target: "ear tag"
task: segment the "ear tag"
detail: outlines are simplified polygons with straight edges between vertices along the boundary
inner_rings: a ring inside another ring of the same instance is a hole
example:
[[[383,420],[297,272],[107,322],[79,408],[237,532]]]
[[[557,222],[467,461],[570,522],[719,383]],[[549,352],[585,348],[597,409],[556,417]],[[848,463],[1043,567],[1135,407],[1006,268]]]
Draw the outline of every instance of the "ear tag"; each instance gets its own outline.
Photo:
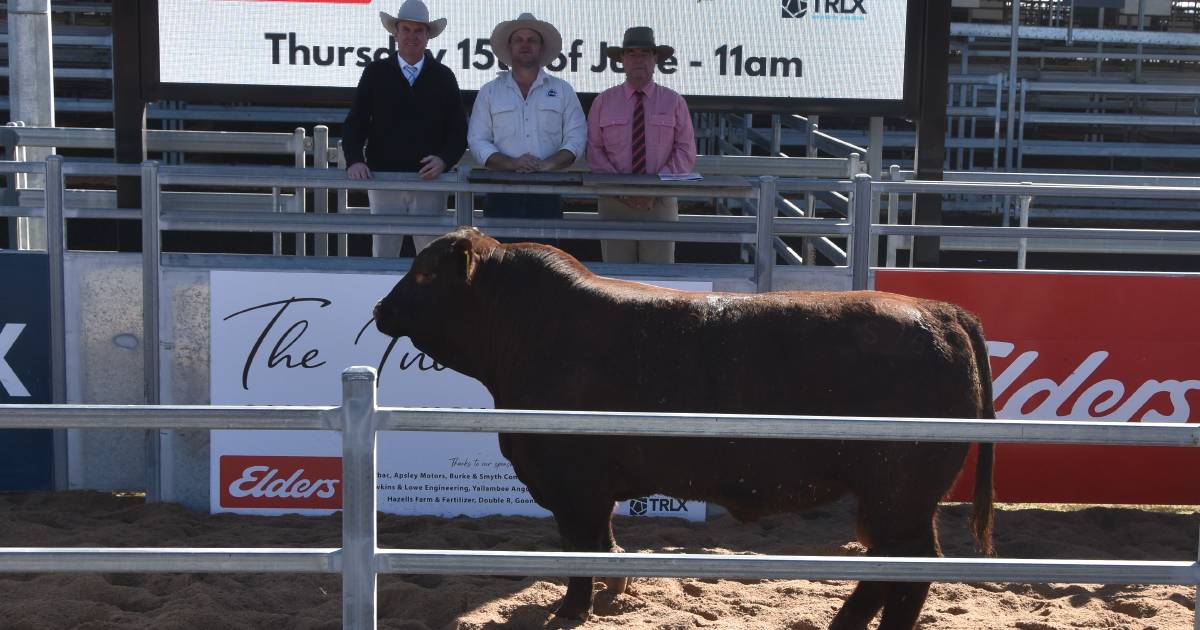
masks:
[[[469,248],[463,251],[464,258],[465,276],[469,279],[472,274],[473,270],[473,259],[472,252]]]

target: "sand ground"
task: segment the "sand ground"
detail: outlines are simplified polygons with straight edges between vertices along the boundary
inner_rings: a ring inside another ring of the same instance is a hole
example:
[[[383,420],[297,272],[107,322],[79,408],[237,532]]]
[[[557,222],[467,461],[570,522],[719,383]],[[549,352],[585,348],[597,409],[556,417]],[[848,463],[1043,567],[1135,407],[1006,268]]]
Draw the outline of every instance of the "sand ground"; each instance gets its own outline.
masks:
[[[638,579],[629,593],[614,597],[598,592],[593,618],[582,624],[556,621],[549,614],[565,590],[564,581],[553,577],[416,576],[384,575],[379,580],[380,629],[618,628],[817,629],[826,626],[852,588],[851,582],[786,580]],[[337,575],[72,573],[68,574],[0,574],[0,628],[16,630],[140,628],[329,629],[340,628],[340,579]],[[93,492],[0,494],[0,546],[339,547],[340,517],[259,517],[199,514],[173,504],[145,505],[141,499]],[[1049,630],[1088,628],[1179,630],[1192,629],[1196,590],[1182,586],[973,583],[934,584],[919,627],[940,630],[994,628]],[[1195,561],[1200,513],[1187,509],[1141,509],[1120,507],[1058,508],[1007,506],[997,514],[996,545],[999,557]],[[724,515],[702,524],[669,519],[617,519],[617,541],[628,551],[744,554],[859,555],[864,550],[853,538],[851,501],[803,513],[774,517],[743,525]],[[551,520],[519,517],[445,518],[380,516],[379,530],[382,547],[557,551],[559,538]],[[942,542],[948,556],[975,556],[966,525],[967,507],[952,504],[941,511]]]

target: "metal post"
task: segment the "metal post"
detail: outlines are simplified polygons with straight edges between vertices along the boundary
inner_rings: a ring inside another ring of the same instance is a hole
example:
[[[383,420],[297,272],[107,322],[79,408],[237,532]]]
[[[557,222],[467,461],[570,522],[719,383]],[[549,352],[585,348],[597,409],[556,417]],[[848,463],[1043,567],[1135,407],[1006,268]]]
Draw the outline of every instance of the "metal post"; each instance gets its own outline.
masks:
[[[1013,155],[1014,130],[1016,97],[1015,93],[1018,68],[1019,34],[1020,22],[1020,1],[1012,1],[1011,6],[1011,24],[1009,62],[1007,122],[1007,133],[1006,170],[1012,171],[1014,162]]]
[[[771,117],[772,133],[771,156],[776,157],[780,156],[782,140],[782,123],[780,114],[773,114]]]
[[[746,114],[743,116],[742,137],[742,155],[754,155],[754,143],[750,143],[750,127],[754,126],[754,114]]]
[[[1024,118],[1026,110],[1028,91],[1028,80],[1022,79],[1020,84],[1019,109],[1019,117],[1020,119],[1016,153],[1016,166],[1018,170],[1023,168],[1023,148],[1025,125]]]
[[[775,259],[774,244],[774,218],[776,214],[776,189],[777,177],[771,176],[764,176],[759,178],[759,187],[757,205],[757,237],[755,253],[755,271],[756,291],[760,293],[770,291],[772,287],[772,278]]]
[[[158,162],[147,161],[142,164],[141,182],[142,222],[142,276],[143,336],[144,398],[145,404],[156,405],[161,403],[159,342],[160,336],[158,316],[161,241],[160,236],[160,192],[158,178]],[[145,431],[146,470],[146,502],[159,502],[162,498],[161,475],[161,446],[158,429]]]
[[[66,404],[65,388],[65,317],[64,294],[65,279],[64,264],[64,251],[65,247],[63,215],[64,193],[64,180],[62,170],[63,157],[55,155],[46,157],[45,176],[45,215],[47,231],[47,248],[49,272],[49,287],[51,338],[51,381],[52,403]]]
[[[49,0],[11,0],[8,4],[8,27],[10,120],[23,121],[26,125],[54,127],[55,123],[52,40],[52,24]],[[17,239],[10,239],[12,249],[40,249],[46,236],[43,220],[29,217],[9,219],[16,228],[10,231]],[[32,147],[27,149],[27,160],[41,161],[54,152],[53,148]],[[31,187],[41,187],[40,176],[30,175],[27,179]],[[21,179],[20,175],[14,175],[14,179]]]
[[[997,81],[994,93],[995,97],[995,105],[993,115],[993,133],[992,170],[999,170],[1000,140],[1001,109],[1003,100],[1001,96],[1001,90],[1004,85],[1004,75],[997,74]]]
[[[342,512],[343,546],[341,554],[341,566],[343,577],[343,628],[350,630],[374,630],[376,626],[376,570],[377,528],[376,499],[376,371],[369,367],[351,367],[342,373],[343,400],[341,409],[343,464],[343,501]]]
[[[716,138],[717,151],[714,153],[717,155],[725,155],[724,142],[721,141],[725,139],[726,131],[726,120],[724,114],[720,114],[716,114],[718,121],[718,132]]]
[[[473,224],[474,194],[467,191],[460,190],[455,193],[455,204],[456,226],[468,226]],[[460,165],[458,169],[458,180],[460,184],[467,184],[469,179],[470,171],[470,167],[465,165]]]
[[[806,157],[813,158],[818,157],[818,150],[816,144],[816,135],[819,128],[818,116],[808,116],[806,127]],[[809,192],[805,194],[806,200],[806,217],[815,217],[815,205],[816,199],[813,193]],[[813,259],[811,246],[806,246],[803,255],[806,261]],[[810,239],[806,237],[804,243],[811,243]]]
[[[1139,84],[1142,80],[1143,52],[1143,43],[1136,44],[1136,56],[1134,82]],[[1138,14],[1137,31],[1143,31],[1146,14],[1145,0],[1139,0],[1138,5]]]
[[[293,145],[295,161],[296,168],[304,168],[306,164],[306,155],[308,144],[305,129],[298,127],[293,132]],[[294,211],[301,213],[306,212],[306,188],[295,188],[294,193]],[[304,256],[306,252],[306,237],[304,233],[296,233],[295,238],[295,255]]]
[[[65,250],[65,228],[63,216],[64,180],[62,172],[63,157],[52,155],[46,158],[45,185],[45,218],[49,284],[48,290],[49,296],[51,391],[51,403],[56,404],[66,404],[65,287],[64,254]],[[68,490],[67,430],[56,429],[52,431],[53,469],[53,481],[56,492]]]
[[[339,188],[336,195],[337,199],[337,212],[345,215],[348,211],[348,190],[344,188]],[[348,256],[348,235],[343,233],[338,235],[338,255],[344,257]],[[341,141],[339,140],[336,151],[336,163],[339,170],[344,174],[346,168],[345,157],[342,148]]]
[[[1030,208],[1033,198],[1031,195],[1023,195],[1019,197],[1019,227],[1024,228],[1028,227],[1029,223],[1029,214]],[[1018,238],[1017,261],[1017,269],[1022,270],[1026,269],[1027,246],[1028,242],[1027,238]],[[1032,182],[1023,182],[1023,184],[1032,186]]]
[[[957,104],[961,107],[966,107],[967,103],[967,96],[970,90],[968,84],[964,83],[959,86]],[[957,119],[957,135],[960,141],[966,137],[965,135],[967,120],[967,116],[960,115]],[[960,75],[964,77],[968,76],[967,68],[969,55],[965,44],[960,59]],[[956,165],[959,170],[970,170],[964,168],[964,163],[965,149],[961,144],[956,151]],[[955,96],[954,91],[950,89],[949,93],[952,107],[955,103],[954,100]],[[872,172],[873,177],[878,177],[881,175]]]
[[[284,211],[281,201],[280,188],[276,186],[272,188],[272,213],[279,213]],[[277,256],[282,255],[282,235],[277,232],[272,234],[272,255]]]
[[[867,163],[868,161],[868,173],[874,178],[880,178],[882,174],[884,121],[882,117],[871,117],[869,121],[869,133]]]
[[[851,250],[850,255],[853,290],[864,290],[868,288],[870,257],[870,241],[872,219],[871,214],[872,179],[870,175],[861,173],[854,176],[853,180],[854,186],[851,224],[852,232],[849,246]]]
[[[329,149],[329,130],[327,126],[318,125],[314,127],[313,144],[313,167],[317,169],[329,169],[328,157]],[[329,214],[328,189],[314,189],[314,213]],[[329,256],[329,243],[328,234],[318,232],[314,237],[314,255],[319,256]]]
[[[878,180],[883,179],[883,116],[871,116],[870,125],[870,134],[869,143],[866,147],[866,174],[870,175],[872,179]],[[877,221],[880,216],[880,196],[872,193],[871,200],[871,221]],[[871,248],[878,248],[877,242],[871,240]],[[877,260],[878,256],[870,256],[871,260]]]
[[[133,165],[147,161],[146,103],[141,90],[141,73],[145,58],[143,37],[141,20],[146,11],[150,11],[149,0],[129,0],[112,3],[112,94],[114,141],[114,158],[117,163]],[[137,232],[137,221],[116,221],[114,234],[106,240],[106,246],[115,238],[112,249],[124,252],[135,252],[144,237]],[[121,177],[116,178],[117,208],[137,208],[144,203],[139,197],[142,183],[135,177]]]
[[[921,80],[921,94],[917,124],[917,141],[914,157],[914,169],[918,180],[941,181],[944,177],[947,119],[947,108],[950,18],[950,2],[940,1],[926,3]],[[924,225],[942,225],[942,196],[938,194],[918,194],[914,206],[917,222]],[[921,267],[937,267],[940,260],[940,238],[936,236],[921,236],[914,240],[913,257]]]
[[[892,225],[898,225],[899,201],[899,194],[890,192],[887,196],[887,224]],[[889,235],[887,239],[886,267],[896,267],[897,251],[899,247],[901,237],[896,235]],[[894,182],[900,179],[900,165],[890,165],[888,180]]]

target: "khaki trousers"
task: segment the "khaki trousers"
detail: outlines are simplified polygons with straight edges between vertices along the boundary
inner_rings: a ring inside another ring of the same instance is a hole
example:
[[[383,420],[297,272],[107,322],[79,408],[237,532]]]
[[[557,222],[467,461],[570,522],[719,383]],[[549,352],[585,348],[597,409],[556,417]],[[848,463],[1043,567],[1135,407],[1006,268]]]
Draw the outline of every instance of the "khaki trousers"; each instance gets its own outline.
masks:
[[[632,262],[665,264],[674,262],[675,241],[623,240],[601,240],[603,262],[627,263]],[[615,197],[600,197],[598,201],[598,215],[601,220],[635,221],[678,221],[678,203],[676,197],[654,197],[653,206],[643,209],[630,206]]]
[[[436,216],[445,212],[447,206],[445,193],[437,192],[422,192],[391,190],[368,190],[369,202],[372,214]],[[404,235],[373,235],[373,256],[392,258],[399,257]],[[414,246],[417,254],[438,236],[413,235]]]

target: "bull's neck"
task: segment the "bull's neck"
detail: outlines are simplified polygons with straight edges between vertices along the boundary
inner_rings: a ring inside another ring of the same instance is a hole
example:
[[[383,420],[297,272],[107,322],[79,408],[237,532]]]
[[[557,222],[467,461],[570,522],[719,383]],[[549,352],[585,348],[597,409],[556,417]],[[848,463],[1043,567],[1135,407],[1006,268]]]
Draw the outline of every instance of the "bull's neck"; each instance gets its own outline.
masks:
[[[508,384],[521,381],[533,361],[538,361],[557,337],[549,330],[570,325],[570,321],[564,321],[564,305],[574,301],[579,291],[578,278],[570,266],[548,265],[547,261],[527,252],[509,250],[501,257],[485,262],[477,271],[476,282],[480,289],[472,340],[480,350],[478,357],[487,359],[478,366],[479,372],[473,375],[494,393],[508,389]],[[516,383],[517,387],[537,386],[529,383]]]

